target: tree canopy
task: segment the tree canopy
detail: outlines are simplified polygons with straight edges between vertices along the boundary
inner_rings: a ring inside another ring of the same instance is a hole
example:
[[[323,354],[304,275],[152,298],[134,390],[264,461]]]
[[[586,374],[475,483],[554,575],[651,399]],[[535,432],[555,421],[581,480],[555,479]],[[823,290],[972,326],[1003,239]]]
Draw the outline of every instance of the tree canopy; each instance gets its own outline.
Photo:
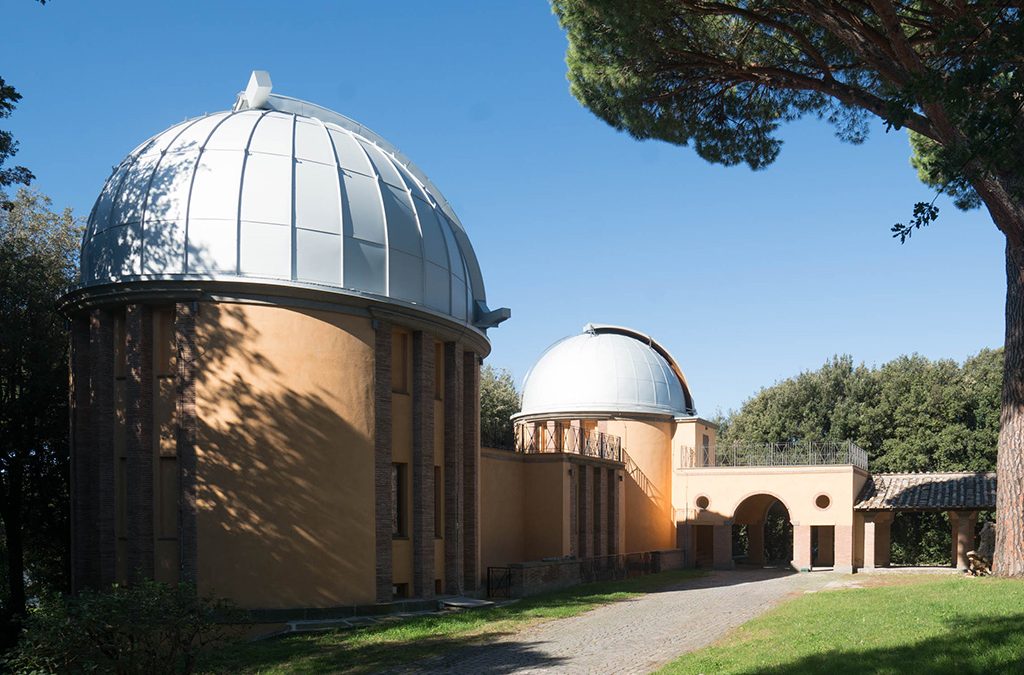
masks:
[[[654,138],[692,147],[706,160],[730,165],[742,162],[757,170],[775,161],[782,146],[777,134],[781,124],[809,114],[829,121],[843,140],[858,143],[866,139],[870,116],[881,118],[889,128],[906,128],[914,134],[915,163],[923,180],[967,207],[988,203],[998,226],[1020,244],[1024,239],[1022,168],[1024,164],[1024,80],[1019,75],[1024,31],[1017,3],[982,1],[969,3],[874,1],[869,2],[652,0],[624,3],[613,0],[553,0],[553,7],[569,37],[567,60],[572,93],[600,118],[638,138]]]
[[[24,613],[26,572],[31,582],[64,586],[67,550],[68,476],[68,369],[68,335],[66,319],[60,313],[56,303],[76,277],[80,229],[69,209],[54,213],[49,198],[23,188],[12,200],[10,210],[0,210],[0,508],[6,553],[7,587],[0,595],[7,618]]]
[[[946,359],[933,361],[919,355],[902,356],[875,368],[856,363],[847,355],[833,357],[817,370],[804,372],[760,391],[723,420],[722,441],[769,442],[783,440],[853,440],[868,452],[871,471],[989,471],[995,469],[998,432],[1003,351],[987,349],[961,363]]]
[[[481,370],[480,381],[480,390],[481,444],[486,447],[511,448],[513,440],[513,428],[510,417],[520,411],[520,397],[511,372],[505,368],[496,369],[489,365],[484,365]]]

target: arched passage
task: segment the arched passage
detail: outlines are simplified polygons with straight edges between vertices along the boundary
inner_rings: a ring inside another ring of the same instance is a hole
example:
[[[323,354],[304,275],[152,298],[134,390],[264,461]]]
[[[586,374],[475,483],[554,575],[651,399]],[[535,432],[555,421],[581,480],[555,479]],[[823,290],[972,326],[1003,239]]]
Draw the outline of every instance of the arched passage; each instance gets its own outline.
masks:
[[[793,530],[790,513],[784,502],[774,495],[766,493],[760,493],[744,498],[736,508],[733,518],[733,553],[742,561],[753,566],[789,566],[793,556]]]

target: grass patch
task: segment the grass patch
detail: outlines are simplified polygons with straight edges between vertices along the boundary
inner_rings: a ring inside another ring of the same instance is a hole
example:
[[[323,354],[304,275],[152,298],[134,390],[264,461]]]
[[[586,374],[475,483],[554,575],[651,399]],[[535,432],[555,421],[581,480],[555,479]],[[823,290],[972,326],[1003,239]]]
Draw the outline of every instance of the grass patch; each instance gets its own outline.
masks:
[[[714,673],[718,674],[761,673],[775,674],[822,673],[833,675],[872,673],[888,674],[925,673],[1024,673],[1024,581],[1002,579],[953,577],[940,579],[911,578],[906,584],[820,592],[799,597],[738,628],[718,644],[681,657],[664,668],[662,674]]]
[[[415,618],[361,629],[290,635],[258,642],[234,645],[206,655],[197,669],[205,673],[319,673],[325,672],[368,673],[436,656],[454,648],[473,644],[513,632],[538,621],[574,616],[604,604],[626,599],[673,585],[702,574],[691,569],[661,573],[622,581],[588,584],[557,592],[531,597],[503,607]]]

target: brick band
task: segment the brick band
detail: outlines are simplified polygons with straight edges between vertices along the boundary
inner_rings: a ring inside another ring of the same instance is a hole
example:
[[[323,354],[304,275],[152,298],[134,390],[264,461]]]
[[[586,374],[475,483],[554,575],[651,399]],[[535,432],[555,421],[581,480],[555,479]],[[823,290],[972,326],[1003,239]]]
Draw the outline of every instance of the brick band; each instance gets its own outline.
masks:
[[[176,447],[179,473],[179,519],[180,581],[196,584],[197,580],[198,565],[197,544],[197,495],[196,472],[197,468],[196,445],[197,427],[196,404],[196,314],[198,309],[194,303],[176,303],[174,324],[177,368],[176,375],[176,391],[177,431]]]
[[[463,455],[464,525],[463,529],[464,551],[464,577],[465,589],[467,593],[475,592],[478,588],[481,575],[479,554],[480,550],[479,522],[480,506],[479,482],[480,448],[479,410],[480,392],[479,382],[480,372],[478,354],[467,350],[463,355]]]
[[[434,538],[434,368],[435,354],[434,341],[429,334],[417,330],[413,335],[412,424],[412,485],[413,489],[412,506],[413,594],[417,597],[426,598],[433,597],[435,589]]]
[[[93,473],[92,457],[93,439],[89,368],[90,322],[88,316],[77,316],[72,319],[71,334],[70,368],[71,372],[70,407],[71,530],[72,536],[71,558],[72,566],[72,591],[76,592],[95,583],[89,549],[96,539],[95,522],[95,498],[94,494],[96,479]]]
[[[449,342],[444,345],[444,481],[445,521],[444,526],[445,546],[445,568],[446,594],[461,595],[464,591],[463,565],[464,559],[462,528],[463,518],[463,411],[463,360],[459,343]]]
[[[152,310],[148,307],[133,304],[126,308],[125,334],[126,378],[126,444],[127,470],[126,474],[127,522],[126,574],[129,580],[153,579],[154,571],[153,399],[154,386],[153,371],[153,327]]]
[[[113,317],[108,311],[91,310],[89,332],[90,382],[93,446],[89,455],[89,475],[94,478],[94,486],[89,495],[89,500],[94,507],[90,508],[90,519],[93,523],[91,540],[85,546],[86,557],[93,565],[89,575],[92,584],[105,588],[116,581],[116,505],[114,435],[114,348]]]
[[[375,535],[375,597],[377,602],[382,603],[392,601],[392,571],[392,421],[392,325],[378,320],[375,324],[375,377],[374,402],[375,408],[374,465]]]

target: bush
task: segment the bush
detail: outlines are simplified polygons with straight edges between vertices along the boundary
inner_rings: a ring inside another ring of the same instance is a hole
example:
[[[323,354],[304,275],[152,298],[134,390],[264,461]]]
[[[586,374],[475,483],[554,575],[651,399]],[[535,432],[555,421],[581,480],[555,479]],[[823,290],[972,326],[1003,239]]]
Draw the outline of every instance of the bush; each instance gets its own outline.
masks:
[[[38,607],[29,612],[21,640],[6,660],[6,666],[15,673],[65,673],[106,672],[127,674],[142,673],[191,673],[199,651],[212,642],[225,641],[237,636],[237,629],[231,626],[244,621],[243,613],[226,601],[199,597],[194,586],[187,584],[172,585],[151,581],[144,581],[127,586],[114,585],[109,591],[83,591],[76,596],[67,597],[53,596],[43,598]]]

